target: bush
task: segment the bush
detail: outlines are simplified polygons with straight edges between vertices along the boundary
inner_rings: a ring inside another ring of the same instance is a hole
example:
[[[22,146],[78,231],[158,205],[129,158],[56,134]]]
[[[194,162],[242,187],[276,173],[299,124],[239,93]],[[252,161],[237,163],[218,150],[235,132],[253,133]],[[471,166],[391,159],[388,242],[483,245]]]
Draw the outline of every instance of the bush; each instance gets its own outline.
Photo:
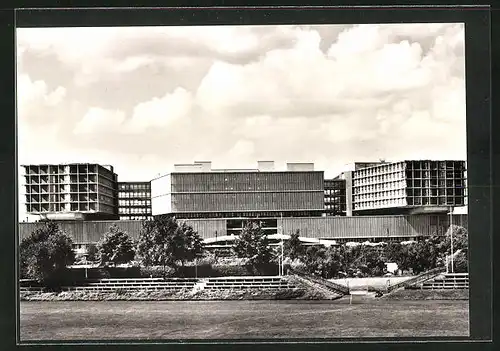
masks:
[[[175,269],[170,267],[155,266],[152,266],[148,267],[140,267],[140,277],[145,278],[156,278],[171,277],[175,275]]]
[[[95,262],[99,260],[99,251],[96,244],[90,244],[87,249],[87,261],[91,262]]]
[[[61,231],[57,224],[49,221],[43,227],[36,230],[29,236],[22,240],[20,246],[20,266],[21,278],[32,279],[49,284],[57,285],[57,282],[65,272],[67,266],[73,263],[75,259],[75,255],[72,249],[72,242],[71,238]]]

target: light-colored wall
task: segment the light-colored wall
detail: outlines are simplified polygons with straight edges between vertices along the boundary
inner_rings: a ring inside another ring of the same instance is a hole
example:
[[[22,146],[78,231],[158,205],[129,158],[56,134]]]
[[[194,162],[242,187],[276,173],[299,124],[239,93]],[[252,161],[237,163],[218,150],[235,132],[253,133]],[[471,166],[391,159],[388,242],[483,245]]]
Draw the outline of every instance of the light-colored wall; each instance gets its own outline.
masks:
[[[168,174],[161,177],[151,180],[151,208],[153,216],[163,214],[170,213],[172,212],[171,189],[171,176],[172,175]]]

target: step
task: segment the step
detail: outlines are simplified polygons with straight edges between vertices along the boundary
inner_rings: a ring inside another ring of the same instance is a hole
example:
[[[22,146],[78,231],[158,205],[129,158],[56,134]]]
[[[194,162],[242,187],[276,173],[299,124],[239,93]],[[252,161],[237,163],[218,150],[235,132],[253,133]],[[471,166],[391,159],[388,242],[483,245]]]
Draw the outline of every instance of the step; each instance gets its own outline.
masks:
[[[72,287],[70,288],[65,288],[62,290],[67,291],[108,291],[115,292],[119,290],[131,291],[134,290],[153,291],[151,290],[158,291],[162,290],[175,291],[179,291],[183,289],[171,288],[131,288],[125,289],[113,288],[91,287]]]
[[[193,286],[196,284],[194,283],[187,284],[171,283],[157,283],[153,284],[151,283],[147,284],[143,283],[89,283],[88,286],[124,286],[122,287],[131,286],[139,286],[137,285],[144,286],[153,286],[151,287],[158,286]]]
[[[236,284],[217,284],[215,285],[206,285],[206,287],[215,287],[219,286],[224,287],[244,287],[248,288],[261,287],[283,287],[290,286],[286,284],[278,285],[269,285],[265,284],[257,285]]]
[[[211,287],[206,287],[205,290],[253,290],[257,289],[268,290],[275,290],[292,289],[296,289],[296,287],[294,286],[262,286],[258,287],[238,286],[209,286]]]
[[[144,283],[149,283],[168,282],[172,282],[179,283],[177,282],[195,283],[199,280],[195,279],[163,279],[159,278],[161,279],[88,279],[85,281],[90,282],[115,283],[137,282]]]
[[[124,290],[131,289],[192,289],[194,285],[192,286],[169,285],[158,285],[154,286],[142,285],[137,284],[139,285],[132,285],[122,286],[118,285],[114,286],[104,285],[89,285],[84,287],[88,288],[107,289],[126,289]]]
[[[263,285],[268,286],[274,286],[287,285],[287,283],[217,283],[210,282],[206,283],[207,286],[218,285],[238,285],[255,286],[259,286]]]
[[[469,287],[422,287],[422,289],[427,290],[454,290],[469,289]]]

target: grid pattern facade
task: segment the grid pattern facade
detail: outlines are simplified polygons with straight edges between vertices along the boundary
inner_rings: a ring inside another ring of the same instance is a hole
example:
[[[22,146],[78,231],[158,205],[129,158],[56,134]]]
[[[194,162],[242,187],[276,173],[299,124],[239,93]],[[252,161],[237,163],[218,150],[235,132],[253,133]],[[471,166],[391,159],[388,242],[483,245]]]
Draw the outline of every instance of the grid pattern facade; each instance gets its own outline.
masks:
[[[342,215],[346,215],[346,181],[341,179],[330,179],[324,181],[325,207],[325,214],[328,216]]]
[[[155,189],[154,199],[164,196],[165,201],[171,201],[170,212],[179,216],[193,217],[188,214],[200,214],[194,217],[201,217],[210,218],[224,216],[232,216],[237,214],[249,213],[255,216],[266,212],[277,215],[281,212],[293,213],[299,215],[320,215],[324,210],[324,187],[323,172],[308,171],[306,172],[216,172],[194,173],[171,173],[169,182],[161,187],[170,187],[170,189],[161,189],[162,194]]]
[[[151,186],[150,182],[119,182],[118,185],[119,193],[118,191],[119,205],[118,210],[119,212],[120,220],[147,220],[152,219],[151,206]]]
[[[47,213],[70,213],[74,212],[85,213],[97,213],[117,215],[117,176],[113,171],[112,167],[107,168],[96,164],[70,164],[68,165],[32,165],[24,166],[25,174],[25,203],[27,213],[41,215]]]
[[[390,163],[355,171],[353,181],[353,202],[354,210],[365,210],[391,208],[430,206],[453,207],[466,205],[465,161],[403,161],[395,163]]]

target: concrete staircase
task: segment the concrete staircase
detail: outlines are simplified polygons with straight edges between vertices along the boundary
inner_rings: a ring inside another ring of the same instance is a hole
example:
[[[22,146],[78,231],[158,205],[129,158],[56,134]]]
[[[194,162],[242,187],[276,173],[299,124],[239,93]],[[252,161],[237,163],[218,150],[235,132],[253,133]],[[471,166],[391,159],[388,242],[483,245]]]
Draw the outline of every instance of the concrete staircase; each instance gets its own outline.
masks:
[[[246,290],[250,289],[267,290],[272,290],[295,289],[296,287],[291,283],[287,277],[271,276],[258,276],[254,277],[232,277],[202,278],[198,279],[192,278],[139,278],[91,279],[77,283],[73,286],[65,286],[60,289],[63,291],[78,291],[115,292],[119,290],[132,291],[142,290],[143,291],[170,291],[175,292],[185,290],[194,293],[205,290]],[[44,291],[44,287],[35,286],[31,286],[26,281],[21,288],[21,291]]]
[[[289,273],[293,274],[298,280],[314,289],[325,292],[328,292],[330,295],[333,294],[338,298],[339,298],[350,293],[348,287],[317,277],[294,269],[289,269]]]
[[[415,286],[419,286],[425,282],[431,280],[436,277],[443,273],[447,269],[444,267],[439,267],[423,273],[413,278],[404,281],[397,284],[388,286],[387,291],[389,293],[399,289],[406,289],[411,288]]]
[[[235,290],[258,289],[270,290],[293,289],[296,287],[285,278],[277,276],[257,276],[255,277],[227,277],[205,278],[204,290]]]
[[[118,290],[135,290],[154,291],[163,290],[174,291],[189,290],[193,289],[198,279],[168,278],[165,279],[161,278],[145,278],[127,279],[117,278],[115,279],[104,279],[88,280],[83,284],[76,286],[68,286],[62,287],[62,291],[103,291],[112,292]]]
[[[432,279],[415,286],[409,287],[412,289],[442,290],[443,289],[469,289],[469,278],[468,273],[444,273]]]

